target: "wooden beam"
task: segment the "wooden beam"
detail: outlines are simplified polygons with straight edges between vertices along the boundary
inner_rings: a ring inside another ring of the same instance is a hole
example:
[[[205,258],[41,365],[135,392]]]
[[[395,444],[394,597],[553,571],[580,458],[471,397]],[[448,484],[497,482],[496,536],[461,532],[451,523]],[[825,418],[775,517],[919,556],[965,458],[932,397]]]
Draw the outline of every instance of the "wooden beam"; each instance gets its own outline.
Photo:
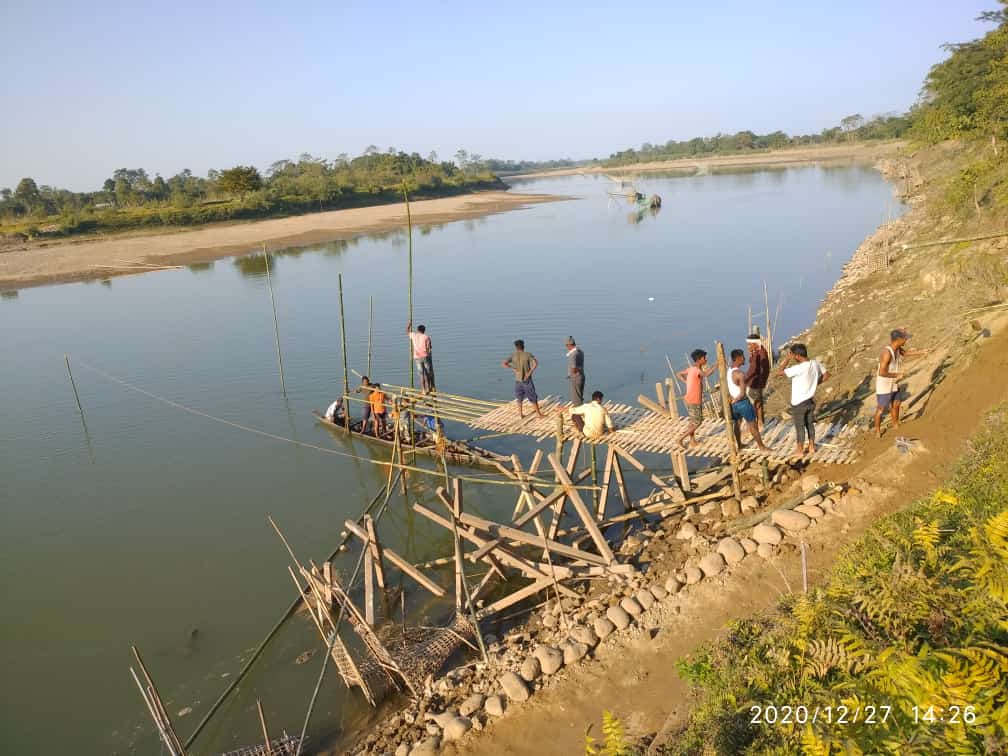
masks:
[[[374,599],[374,562],[369,542],[365,541],[363,548],[363,573],[364,595],[364,615],[366,623],[373,628],[375,624]]]
[[[580,550],[546,538],[465,513],[462,513],[459,518],[461,522],[482,531],[511,540],[540,548],[548,549],[553,553],[575,559],[581,559],[598,564],[605,564],[612,560],[611,550],[607,556],[601,556]],[[594,525],[594,520],[589,517],[590,522]],[[605,548],[608,552],[608,543]]]
[[[376,580],[378,585],[383,591],[387,588],[386,584],[384,567],[381,547],[377,539],[373,519],[369,514],[365,514],[363,519],[365,528],[367,533],[374,566]],[[331,575],[326,581],[331,584]]]
[[[445,595],[444,589],[431,580],[406,560],[390,549],[383,549],[383,555],[387,560],[423,587],[436,596],[441,597]],[[348,531],[352,533],[363,541],[367,542],[367,532],[351,520],[346,520],[344,525]]]
[[[550,455],[548,460],[556,473],[558,481],[563,485],[567,495],[590,535],[605,563],[611,563],[614,558],[613,554],[607,542],[595,523],[594,517],[585,504],[566,470],[561,466],[559,461],[554,455]]]
[[[667,411],[666,399],[664,393],[664,388],[661,382],[656,382],[655,384],[657,403],[659,405],[665,410]]]
[[[678,405],[677,388],[677,381],[673,378],[666,378],[666,384],[668,388],[668,401],[669,415],[672,420],[677,420],[681,417]]]
[[[639,472],[643,473],[647,473],[645,466],[641,463],[631,454],[617,445],[612,443],[613,450]],[[682,491],[674,489],[670,487],[656,475],[648,473],[650,481],[668,495],[674,498],[683,496]]]
[[[483,611],[484,616],[495,613],[499,611],[523,600],[534,594],[547,589],[551,586],[552,582],[549,578],[536,581],[502,598],[485,608]]]
[[[605,518],[605,513],[613,470],[613,462],[615,455],[610,445],[607,449],[601,487],[596,508],[596,519],[601,520]]]
[[[719,375],[721,397],[725,421],[725,429],[731,461],[732,469],[731,473],[733,490],[737,498],[741,498],[741,483],[738,470],[739,456],[738,441],[735,436],[734,429],[734,422],[732,418],[731,402],[727,383],[728,377],[728,369],[723,344],[717,341],[715,345]]]

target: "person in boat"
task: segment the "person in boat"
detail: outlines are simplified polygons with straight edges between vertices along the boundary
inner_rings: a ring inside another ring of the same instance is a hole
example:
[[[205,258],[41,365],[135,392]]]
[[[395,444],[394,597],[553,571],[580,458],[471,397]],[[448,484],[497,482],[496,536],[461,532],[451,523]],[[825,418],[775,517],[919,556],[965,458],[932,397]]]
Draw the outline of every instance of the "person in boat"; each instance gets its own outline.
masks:
[[[380,437],[387,431],[387,413],[385,405],[386,398],[379,383],[370,384],[371,391],[368,396],[368,401],[372,423],[373,433],[374,437]],[[362,425],[362,434],[366,431]]]
[[[434,442],[437,443],[443,435],[444,431],[444,423],[432,416],[425,416],[419,421]]]
[[[578,418],[582,420],[581,431],[586,438],[596,439],[616,430],[615,426],[607,410],[602,403],[604,396],[601,391],[594,391],[591,396],[591,402],[570,408],[571,419]]]
[[[365,394],[365,397],[360,428],[360,433],[367,433],[367,429],[371,415],[371,408],[367,397],[371,392],[373,387],[368,376],[361,376],[361,383],[354,391],[355,394]]]
[[[759,448],[764,451],[769,451],[762,440],[758,426],[756,410],[752,402],[746,394],[747,379],[741,368],[745,363],[745,353],[740,349],[733,349],[730,356],[731,365],[728,371],[728,379],[727,384],[731,401],[731,411],[734,433],[737,445],[741,448],[741,422],[745,421],[751,435]]]
[[[411,341],[413,358],[420,376],[423,393],[429,393],[435,390],[434,375],[431,350],[432,346],[430,337],[426,333],[425,325],[418,325],[415,332],[412,327],[412,320],[407,325],[407,332]]]
[[[344,422],[345,418],[343,398],[338,398],[329,405],[324,414],[323,417],[328,421],[339,424]]]
[[[530,353],[525,351],[525,345],[522,339],[514,340],[515,352],[502,362],[502,366],[513,371],[515,378],[514,393],[517,403],[519,417],[524,417],[523,410],[523,400],[527,399],[532,405],[539,417],[545,417],[539,407],[537,394],[533,380],[533,375],[538,365],[536,358]]]

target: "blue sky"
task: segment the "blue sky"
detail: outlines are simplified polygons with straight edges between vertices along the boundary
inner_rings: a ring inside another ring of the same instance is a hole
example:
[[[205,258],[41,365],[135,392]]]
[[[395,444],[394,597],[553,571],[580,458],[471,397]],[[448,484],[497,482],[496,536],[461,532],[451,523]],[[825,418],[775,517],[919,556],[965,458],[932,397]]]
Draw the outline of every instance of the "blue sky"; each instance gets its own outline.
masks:
[[[252,164],[265,168],[274,160],[306,152],[327,157],[360,153],[370,144],[450,157],[460,147],[485,156],[525,159],[604,157],[628,146],[738,130],[816,132],[855,111],[868,115],[909,108],[930,65],[942,58],[941,43],[979,37],[987,28],[972,19],[997,5],[993,0],[851,0],[847,2],[536,2],[460,2],[196,3],[17,2],[8,0],[0,11],[0,54],[5,72],[0,123],[0,186],[14,186],[22,176],[77,190],[96,188],[117,167],[144,167],[153,175]]]

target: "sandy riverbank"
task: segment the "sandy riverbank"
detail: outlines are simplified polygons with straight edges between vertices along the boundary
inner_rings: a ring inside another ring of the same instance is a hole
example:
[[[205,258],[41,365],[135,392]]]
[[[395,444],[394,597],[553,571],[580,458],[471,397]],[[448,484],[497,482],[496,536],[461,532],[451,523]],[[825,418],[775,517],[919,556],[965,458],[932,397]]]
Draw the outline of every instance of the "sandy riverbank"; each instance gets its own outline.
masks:
[[[872,163],[880,158],[894,155],[903,143],[899,141],[857,143],[789,149],[748,154],[707,157],[692,157],[673,160],[642,163],[616,167],[593,166],[538,172],[509,176],[508,179],[537,178],[582,174],[616,174],[692,170],[704,168],[735,168],[798,165],[820,162],[863,162]]]
[[[395,204],[357,208],[159,233],[118,235],[102,239],[73,241],[28,247],[0,254],[0,291],[46,284],[86,280],[145,272],[171,266],[205,262],[258,249],[264,244],[273,249],[326,242],[405,227],[404,205]],[[559,196],[493,191],[411,202],[412,219],[415,226],[426,226],[479,217],[521,208],[538,203],[570,199]]]

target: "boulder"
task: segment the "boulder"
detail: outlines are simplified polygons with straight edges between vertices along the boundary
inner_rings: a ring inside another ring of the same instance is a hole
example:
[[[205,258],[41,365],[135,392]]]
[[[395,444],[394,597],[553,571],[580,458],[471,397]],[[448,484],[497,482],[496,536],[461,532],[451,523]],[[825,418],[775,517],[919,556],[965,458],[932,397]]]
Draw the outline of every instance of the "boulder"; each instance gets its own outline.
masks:
[[[808,517],[813,520],[819,519],[824,515],[824,511],[818,506],[810,504],[803,504],[795,507],[795,511],[804,514]]]
[[[779,510],[774,512],[771,519],[776,525],[789,531],[800,531],[806,529],[812,520],[806,515],[796,510]]]
[[[818,488],[821,484],[819,476],[811,474],[806,474],[801,477],[801,489],[802,493],[806,493]]]
[[[831,497],[826,497],[818,505],[823,511],[827,513],[833,513],[836,509],[836,502]]]
[[[655,600],[660,601],[665,599],[668,595],[668,591],[664,588],[657,584],[655,584],[650,586],[648,590],[649,590]]]
[[[751,554],[756,552],[758,547],[757,542],[752,539],[748,538],[742,538],[739,542],[746,554]]]
[[[628,596],[624,598],[620,601],[620,607],[631,616],[636,617],[643,613],[643,608],[636,599]]]
[[[664,588],[671,595],[678,593],[682,586],[682,584],[675,575],[669,575],[664,584]]]
[[[754,496],[750,495],[743,498],[740,503],[742,512],[748,512],[757,510],[760,507],[758,499]]]
[[[593,625],[593,629],[598,638],[602,640],[609,636],[615,629],[615,625],[608,618],[600,617],[594,620]]]
[[[599,640],[592,628],[582,625],[575,625],[571,630],[570,635],[573,640],[586,645],[590,648],[596,646]]]
[[[484,709],[489,716],[495,717],[499,717],[504,714],[505,706],[505,700],[499,695],[494,695],[488,696],[484,704]]]
[[[703,578],[703,573],[698,567],[690,567],[685,570],[686,585],[693,585],[700,582]]]
[[[697,535],[697,529],[692,523],[686,522],[681,526],[676,534],[676,538],[679,540],[690,540]]]
[[[529,656],[523,662],[519,670],[519,676],[529,683],[533,682],[541,676],[542,672],[541,664],[538,658],[534,656]]]
[[[741,513],[741,502],[735,499],[729,499],[723,502],[722,502],[720,507],[722,516],[726,518],[733,518],[739,516]]]
[[[465,699],[459,707],[459,712],[462,717],[470,717],[484,706],[485,697],[480,693],[474,693]]]
[[[806,499],[801,503],[804,505],[820,505],[824,498],[821,494],[816,494]]]
[[[723,538],[718,544],[717,549],[717,553],[721,555],[728,564],[735,564],[741,561],[747,553],[739,542],[732,538]]]
[[[526,701],[529,697],[529,692],[525,682],[515,673],[511,671],[507,671],[499,678],[499,682],[509,700],[519,702]]]
[[[435,723],[437,727],[443,729],[447,724],[450,721],[456,717],[457,713],[454,711],[449,710],[435,714],[428,714],[427,717]]]
[[[631,616],[619,605],[609,606],[606,612],[606,617],[619,629],[625,629],[631,624]]]
[[[564,665],[567,665],[575,663],[584,657],[588,653],[589,648],[586,644],[575,641],[569,641],[562,644],[563,656]]]
[[[783,536],[780,530],[773,525],[765,523],[760,523],[753,528],[752,537],[757,543],[774,545],[778,544],[783,540]]]
[[[553,647],[545,645],[538,645],[533,652],[533,656],[539,661],[542,673],[548,675],[554,674],[563,665],[563,654],[557,649]]]
[[[774,556],[775,552],[775,548],[772,544],[766,543],[759,544],[757,552],[759,556],[763,557],[765,559],[770,559]]]
[[[712,577],[721,573],[725,567],[725,559],[718,553],[711,553],[700,560],[699,566],[705,577]]]
[[[716,502],[705,502],[700,505],[699,514],[704,517],[714,514],[720,514],[720,504]]]
[[[409,752],[409,756],[432,756],[439,751],[441,743],[441,737],[433,736],[425,739],[415,744]]]
[[[401,743],[394,752],[394,756],[408,756],[411,749],[407,743]]]
[[[459,716],[452,719],[445,727],[443,733],[443,740],[447,742],[453,741],[459,739],[472,728],[472,721],[468,718],[463,716]]]
[[[651,608],[655,601],[654,597],[648,589],[640,589],[635,595],[635,599],[645,611]]]

